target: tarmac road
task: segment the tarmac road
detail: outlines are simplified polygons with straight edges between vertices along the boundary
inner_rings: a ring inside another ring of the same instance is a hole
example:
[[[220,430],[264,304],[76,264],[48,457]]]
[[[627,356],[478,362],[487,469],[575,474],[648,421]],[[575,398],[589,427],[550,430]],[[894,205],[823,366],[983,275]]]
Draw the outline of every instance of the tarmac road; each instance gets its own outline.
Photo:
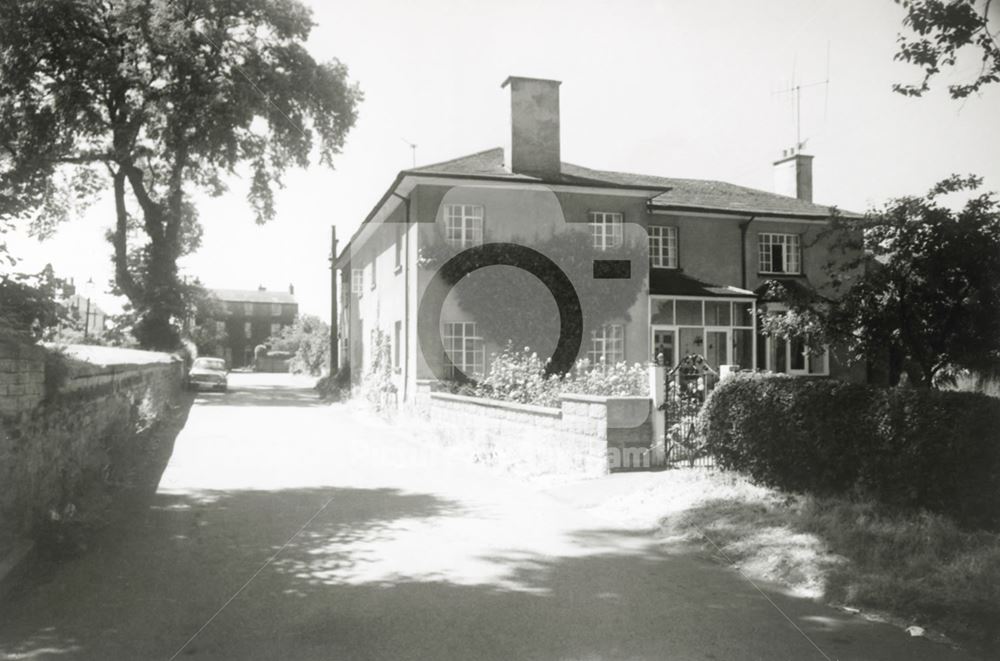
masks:
[[[759,589],[696,549],[671,545],[646,532],[615,525],[525,482],[454,463],[347,407],[318,405],[306,382],[283,375],[232,374],[230,394],[198,394],[155,493],[101,533],[87,553],[42,572],[0,606],[0,659],[425,659],[429,660],[570,659],[789,659],[968,659],[965,654],[763,586]]]

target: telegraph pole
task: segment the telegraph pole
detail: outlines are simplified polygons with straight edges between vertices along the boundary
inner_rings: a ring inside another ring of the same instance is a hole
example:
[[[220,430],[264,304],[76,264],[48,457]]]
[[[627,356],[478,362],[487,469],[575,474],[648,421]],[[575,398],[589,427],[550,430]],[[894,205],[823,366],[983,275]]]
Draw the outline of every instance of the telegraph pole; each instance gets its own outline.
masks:
[[[330,279],[331,287],[331,312],[330,335],[330,374],[333,375],[338,371],[339,365],[339,352],[337,274],[336,262],[337,258],[337,246],[336,227],[331,225],[331,248],[330,265],[331,275]]]

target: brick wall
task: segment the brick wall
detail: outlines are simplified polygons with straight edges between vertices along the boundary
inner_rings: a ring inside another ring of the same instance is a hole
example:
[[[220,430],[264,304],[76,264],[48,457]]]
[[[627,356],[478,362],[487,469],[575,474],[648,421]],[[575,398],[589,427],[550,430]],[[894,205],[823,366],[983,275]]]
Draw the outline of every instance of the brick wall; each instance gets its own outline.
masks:
[[[68,348],[68,357],[46,361],[47,349],[3,339],[0,348],[0,446],[0,535],[31,536],[51,510],[61,512],[70,504],[78,505],[79,499],[95,486],[124,478],[130,467],[124,463],[139,454],[129,445],[136,442],[138,432],[152,424],[182,391],[183,363],[164,354],[91,347]],[[50,386],[45,388],[47,361]]]
[[[643,397],[600,397],[581,395],[562,395],[560,408],[550,408],[433,392],[418,386],[416,410],[429,420],[440,443],[465,455],[471,460],[522,475],[560,474],[598,476],[620,468],[649,462],[649,450],[652,433],[649,419],[650,399]]]

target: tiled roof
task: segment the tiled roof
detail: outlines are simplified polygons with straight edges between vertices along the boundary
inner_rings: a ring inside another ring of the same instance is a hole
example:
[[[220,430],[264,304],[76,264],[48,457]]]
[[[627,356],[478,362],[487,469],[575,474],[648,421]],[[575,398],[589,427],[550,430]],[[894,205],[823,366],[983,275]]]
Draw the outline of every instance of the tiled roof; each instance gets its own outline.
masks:
[[[755,298],[754,293],[734,286],[709,283],[687,275],[679,271],[671,269],[650,269],[649,294],[654,295],[692,296],[701,297]]]
[[[272,303],[296,303],[295,297],[290,293],[282,291],[218,289],[210,289],[215,297],[222,301],[231,302]]]
[[[665,209],[822,217],[830,217],[831,207],[817,204],[773,193],[719,181],[673,178],[592,169],[563,162],[558,181],[544,180],[549,183],[664,189],[663,193],[653,198],[652,205]],[[405,173],[497,178],[519,181],[544,181],[534,176],[512,173],[504,168],[503,148],[495,148],[452,160],[408,170]],[[857,214],[841,211],[842,214],[852,216]]]

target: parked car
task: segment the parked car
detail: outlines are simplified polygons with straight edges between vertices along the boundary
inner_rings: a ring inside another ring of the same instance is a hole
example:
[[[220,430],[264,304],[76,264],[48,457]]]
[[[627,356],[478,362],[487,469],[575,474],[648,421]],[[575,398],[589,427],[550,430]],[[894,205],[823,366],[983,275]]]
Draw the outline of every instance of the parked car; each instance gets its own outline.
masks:
[[[188,389],[197,390],[208,388],[225,392],[228,388],[228,371],[225,359],[209,357],[198,357],[193,363],[187,378]]]

